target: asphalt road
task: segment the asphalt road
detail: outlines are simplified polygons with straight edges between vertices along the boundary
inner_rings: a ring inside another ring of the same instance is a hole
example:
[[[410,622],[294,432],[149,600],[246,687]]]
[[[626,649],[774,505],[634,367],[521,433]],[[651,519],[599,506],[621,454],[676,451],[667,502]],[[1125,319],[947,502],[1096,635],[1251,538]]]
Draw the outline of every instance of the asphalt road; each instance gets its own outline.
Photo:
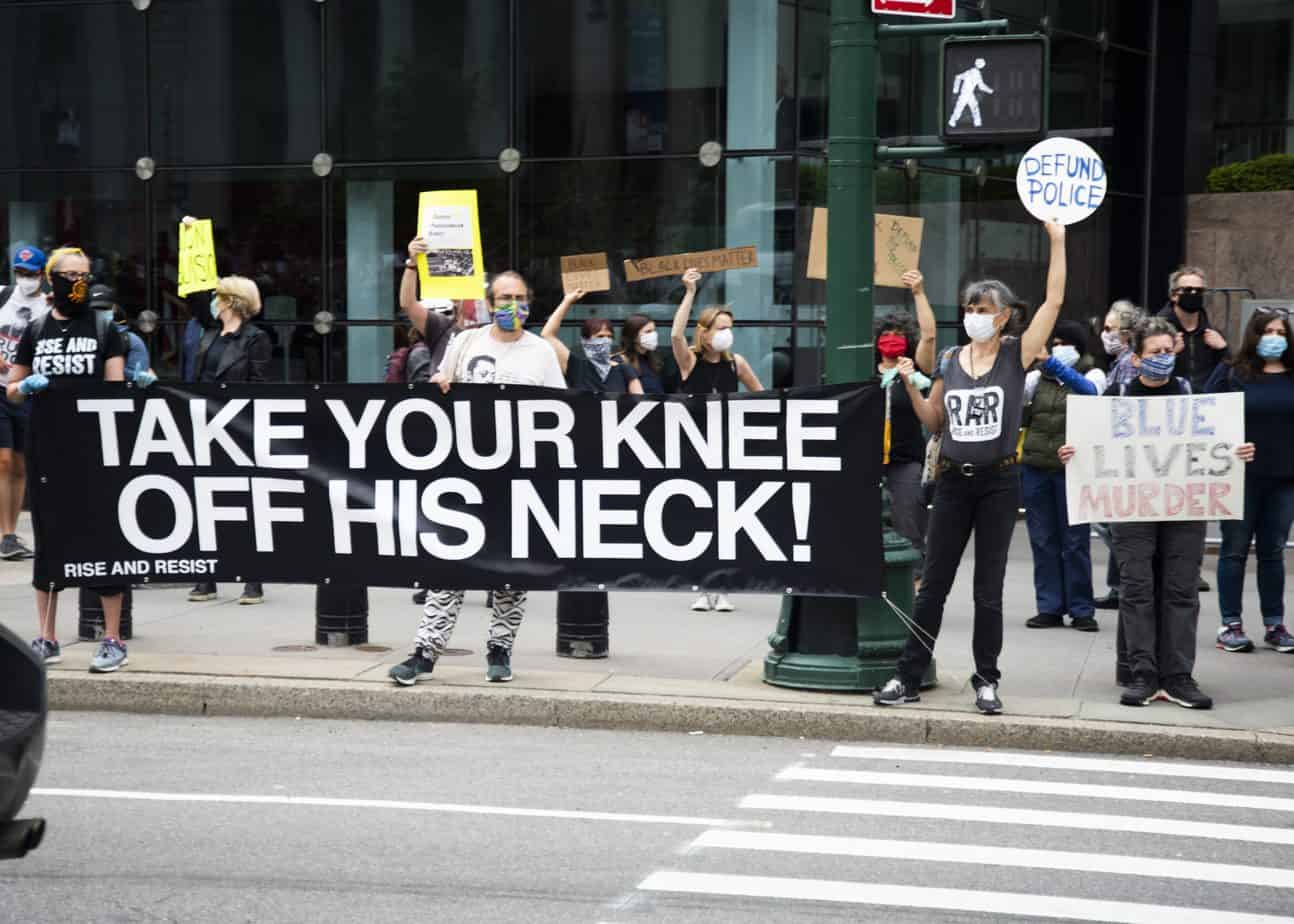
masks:
[[[834,745],[829,742],[482,726],[150,717],[59,713],[53,717],[46,765],[23,815],[43,815],[50,824],[44,846],[24,860],[0,864],[0,922],[345,922],[382,920],[580,922],[988,921],[1269,922],[1294,918],[1294,770],[1114,758]]]

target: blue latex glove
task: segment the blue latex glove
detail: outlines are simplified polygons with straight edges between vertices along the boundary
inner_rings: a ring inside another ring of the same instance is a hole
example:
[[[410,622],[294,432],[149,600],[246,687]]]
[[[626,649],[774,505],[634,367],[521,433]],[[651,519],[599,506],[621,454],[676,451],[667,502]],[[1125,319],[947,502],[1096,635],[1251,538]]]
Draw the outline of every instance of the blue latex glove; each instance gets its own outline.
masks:
[[[157,381],[157,375],[153,372],[147,369],[142,368],[136,370],[131,379],[132,384],[140,388],[147,388],[152,385]]]
[[[29,375],[21,381],[18,388],[19,392],[26,396],[30,396],[49,388],[50,382],[48,377],[39,373],[34,373]]]

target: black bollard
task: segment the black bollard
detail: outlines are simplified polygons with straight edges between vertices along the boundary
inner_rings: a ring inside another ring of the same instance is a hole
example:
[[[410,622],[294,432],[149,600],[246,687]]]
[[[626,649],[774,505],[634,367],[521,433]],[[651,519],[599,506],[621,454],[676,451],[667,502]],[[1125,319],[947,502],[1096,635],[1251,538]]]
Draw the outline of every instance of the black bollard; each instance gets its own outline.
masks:
[[[316,594],[316,627],[315,636],[317,644],[333,647],[364,644],[368,642],[368,603],[367,586],[336,584],[318,584]]]
[[[87,586],[79,589],[79,608],[78,639],[84,641],[99,641],[104,637],[105,631],[104,615],[100,595]],[[132,615],[133,603],[131,588],[127,587],[123,590],[120,641],[129,641],[133,636],[133,619]]]
[[[609,598],[606,592],[582,592],[560,591],[557,596],[556,654],[561,657],[596,659],[608,657],[609,643]]]

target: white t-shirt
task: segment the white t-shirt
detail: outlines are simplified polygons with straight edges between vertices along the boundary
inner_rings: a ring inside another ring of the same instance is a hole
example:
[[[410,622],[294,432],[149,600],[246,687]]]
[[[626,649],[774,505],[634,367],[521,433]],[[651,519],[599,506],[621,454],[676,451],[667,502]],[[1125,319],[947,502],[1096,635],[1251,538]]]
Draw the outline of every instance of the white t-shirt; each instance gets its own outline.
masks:
[[[22,335],[31,322],[48,312],[50,308],[44,294],[39,291],[31,296],[25,296],[15,287],[7,303],[0,307],[0,357],[7,363],[12,364]],[[0,382],[7,383],[12,375],[11,371],[0,373]]]
[[[521,338],[514,341],[502,341],[493,336],[493,326],[464,331],[454,336],[440,369],[453,382],[494,384],[517,384],[565,388],[566,383],[553,348],[542,338],[530,332],[523,332]]]

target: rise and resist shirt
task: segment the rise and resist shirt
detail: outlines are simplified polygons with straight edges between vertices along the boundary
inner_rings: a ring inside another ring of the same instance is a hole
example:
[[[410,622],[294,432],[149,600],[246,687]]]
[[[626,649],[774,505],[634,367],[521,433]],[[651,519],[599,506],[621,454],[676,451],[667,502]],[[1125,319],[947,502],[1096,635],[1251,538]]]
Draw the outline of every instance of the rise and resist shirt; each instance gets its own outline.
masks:
[[[961,367],[959,350],[948,353],[936,370],[935,379],[944,381],[943,403],[946,416],[946,426],[942,453],[945,459],[958,463],[985,464],[1015,455],[1024,404],[1025,371],[1021,363],[1021,344],[1018,338],[1004,338],[1001,343],[994,364],[974,379]]]
[[[45,321],[39,340],[33,337],[33,328],[28,326],[21,338],[15,356],[15,364],[29,367],[33,373],[42,374],[54,381],[77,378],[104,379],[104,366],[109,359],[126,356],[124,340],[112,326],[108,325],[104,345],[100,345],[96,320],[92,311],[74,319],[60,320],[51,313]]]

